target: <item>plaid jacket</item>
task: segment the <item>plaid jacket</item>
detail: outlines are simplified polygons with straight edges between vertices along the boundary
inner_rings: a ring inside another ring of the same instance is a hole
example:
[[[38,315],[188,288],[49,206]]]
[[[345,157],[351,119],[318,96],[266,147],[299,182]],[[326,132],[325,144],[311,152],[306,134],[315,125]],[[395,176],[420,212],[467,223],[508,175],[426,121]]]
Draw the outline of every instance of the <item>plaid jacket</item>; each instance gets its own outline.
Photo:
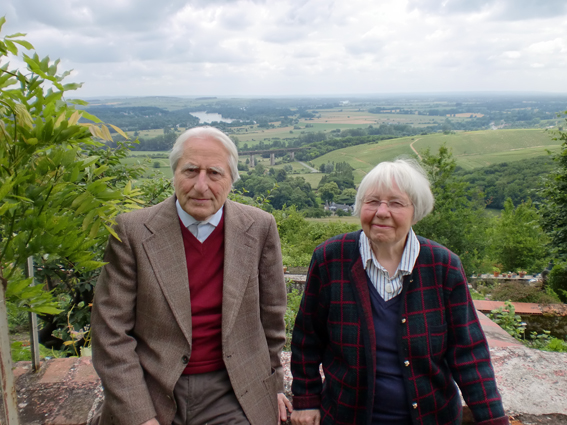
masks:
[[[462,406],[457,384],[479,425],[503,425],[508,423],[497,388],[486,339],[479,323],[468,289],[465,274],[458,256],[437,243],[418,236],[421,249],[412,274],[404,279],[397,337],[409,408],[414,425],[461,424]],[[370,298],[366,274],[359,254],[359,231],[333,237],[317,247],[313,255],[304,294],[293,331],[291,360],[293,403],[295,409],[321,409],[321,424],[370,424],[374,393],[376,345]],[[321,363],[325,376],[324,385],[318,370]]]

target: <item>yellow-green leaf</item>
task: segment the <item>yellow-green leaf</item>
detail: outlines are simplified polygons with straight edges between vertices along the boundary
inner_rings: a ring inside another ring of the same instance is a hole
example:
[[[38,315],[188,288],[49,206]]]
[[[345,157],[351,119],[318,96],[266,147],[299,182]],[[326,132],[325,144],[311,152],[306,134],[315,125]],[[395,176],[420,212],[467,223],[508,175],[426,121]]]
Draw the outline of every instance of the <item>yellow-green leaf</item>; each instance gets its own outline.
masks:
[[[118,127],[114,125],[110,124],[109,124],[113,129],[123,137],[126,139],[129,139],[129,137]]]
[[[107,224],[103,223],[104,227],[108,230],[111,235],[120,241],[121,241],[117,234],[112,227],[108,226]]]
[[[80,118],[81,118],[81,113],[80,115],[79,111],[75,111],[71,116],[68,121],[69,121],[69,126],[76,125]]]

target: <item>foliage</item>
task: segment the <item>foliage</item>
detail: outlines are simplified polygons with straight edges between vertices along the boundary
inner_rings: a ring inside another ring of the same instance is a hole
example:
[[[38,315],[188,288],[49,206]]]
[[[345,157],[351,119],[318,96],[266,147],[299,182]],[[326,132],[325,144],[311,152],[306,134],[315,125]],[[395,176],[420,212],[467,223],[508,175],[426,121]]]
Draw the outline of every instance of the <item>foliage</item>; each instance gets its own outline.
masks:
[[[505,306],[491,311],[487,316],[512,336],[517,339],[521,339],[524,335],[526,324],[522,320],[520,316],[515,314],[515,308],[510,301],[506,301]]]
[[[530,199],[514,208],[512,201],[509,197],[505,203],[502,215],[494,220],[494,224],[490,232],[492,236],[491,241],[491,258],[502,264],[504,270],[526,269],[535,272],[541,271],[548,262],[548,251],[546,246],[548,240],[539,223],[539,214]]]
[[[281,210],[274,210],[273,214],[276,220],[281,241],[283,261],[284,265],[295,267],[306,267],[309,265],[314,249],[321,243],[333,236],[343,233],[350,232],[356,230],[359,226],[355,224],[348,224],[340,222],[324,223],[308,222],[302,214],[294,207],[287,207]]]
[[[546,200],[541,205],[542,226],[549,236],[551,240],[551,244],[559,257],[563,259],[567,259],[567,131],[558,130],[555,134],[553,140],[562,141],[561,150],[554,158],[556,165],[555,169],[546,180],[544,188],[539,192],[540,196]]]
[[[147,206],[155,205],[163,201],[174,194],[174,190],[171,179],[166,178],[158,175],[154,175],[149,178],[140,181],[136,186],[140,194],[140,198],[144,201],[144,205]]]
[[[546,156],[536,156],[538,157],[511,162],[506,162],[468,170],[461,169],[455,171],[455,176],[461,177],[473,187],[484,193],[489,207],[503,209],[506,199],[510,198],[515,206],[530,199],[536,203],[542,201],[536,190],[541,188],[542,178],[553,170],[553,160]]]
[[[274,176],[269,175],[258,174],[259,164],[254,171],[246,175],[242,175],[240,180],[234,184],[235,190],[240,191],[253,198],[264,197],[269,197],[272,208],[279,209],[293,205],[298,209],[312,208],[317,206],[316,199],[310,184],[306,182],[303,177],[287,177],[284,173],[280,173],[281,170],[276,171],[272,168]]]
[[[567,262],[564,262],[554,265],[549,275],[548,279],[549,283],[549,287],[558,295],[562,302],[567,303]]]
[[[169,110],[152,106],[125,106],[97,105],[84,108],[89,112],[106,122],[112,122],[125,131],[171,128],[178,126],[190,128],[199,124],[199,119],[190,114],[191,110],[185,109]],[[163,150],[168,149],[152,149],[151,147],[143,146],[144,147],[136,150]]]
[[[338,186],[335,182],[324,183],[318,190],[320,196],[322,200],[326,202],[330,202],[340,195],[341,191]]]
[[[104,124],[97,118],[74,107],[87,104],[79,100],[65,101],[66,92],[79,88],[81,84],[63,84],[70,72],[58,72],[59,60],[19,53],[19,46],[32,51],[33,46],[21,38],[24,34],[15,34],[0,41],[0,129],[0,265],[3,269],[3,283],[7,285],[6,297],[16,311],[35,311],[45,322],[40,334],[40,342],[54,330],[69,309],[82,303],[83,309],[75,308],[72,319],[88,324],[94,283],[100,267],[103,249],[117,214],[138,207],[137,193],[130,182],[144,171],[139,167],[131,167],[121,164],[132,144],[125,140],[109,146],[112,142],[110,128],[123,137],[128,137],[118,127]],[[32,278],[25,279],[23,271],[28,257],[34,257],[36,264],[36,281],[44,284],[32,285]],[[9,57],[15,57],[26,66],[22,69],[10,69]],[[80,123],[81,118],[87,118],[92,123]]]
[[[15,341],[11,343],[12,362],[27,361],[32,361],[31,347],[29,343],[25,343],[21,341]],[[44,345],[39,344],[39,349],[40,359],[51,358],[59,358],[64,357],[64,353],[56,350],[46,348]]]
[[[555,297],[539,288],[527,285],[520,282],[507,282],[496,286],[490,291],[492,300],[497,301],[502,301],[509,300],[513,302],[522,302],[544,304],[556,303],[560,301]]]
[[[484,205],[481,193],[470,190],[468,185],[453,176],[456,165],[455,161],[447,147],[443,145],[439,149],[437,157],[426,150],[422,156],[422,163],[429,176],[432,191],[435,198],[435,206],[433,212],[414,226],[415,233],[440,243],[459,255],[467,273],[471,273],[479,268],[485,255],[486,247],[487,232],[489,221],[484,212]]]
[[[567,352],[567,342],[550,336],[550,331],[544,329],[543,334],[539,334],[535,331],[530,333],[530,338],[526,340],[525,332],[527,324],[523,322],[520,316],[515,314],[515,309],[513,305],[510,301],[506,301],[505,306],[491,311],[487,316],[513,337],[528,347],[548,351],[563,352]]]
[[[353,172],[354,170],[348,163],[344,162],[339,162],[334,166],[334,170],[327,175],[323,176],[319,183],[318,187],[320,191],[325,185],[331,183],[335,183],[341,191],[348,189],[355,189],[354,180],[354,176]]]
[[[291,351],[291,341],[293,329],[295,324],[295,320],[299,310],[302,297],[302,293],[296,288],[293,288],[291,281],[287,280],[286,284],[288,292],[287,295],[287,305],[285,314],[286,334],[286,342],[284,348],[285,351]]]

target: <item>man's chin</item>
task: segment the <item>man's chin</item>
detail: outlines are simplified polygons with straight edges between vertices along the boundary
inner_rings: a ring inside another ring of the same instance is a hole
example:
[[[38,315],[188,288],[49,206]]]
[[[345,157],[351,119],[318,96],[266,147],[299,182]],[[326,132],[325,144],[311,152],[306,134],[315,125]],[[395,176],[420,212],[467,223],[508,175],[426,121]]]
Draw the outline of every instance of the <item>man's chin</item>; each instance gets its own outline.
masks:
[[[191,206],[190,208],[186,209],[186,212],[198,221],[202,221],[213,215],[215,212],[211,206],[209,205],[205,205],[207,206]]]

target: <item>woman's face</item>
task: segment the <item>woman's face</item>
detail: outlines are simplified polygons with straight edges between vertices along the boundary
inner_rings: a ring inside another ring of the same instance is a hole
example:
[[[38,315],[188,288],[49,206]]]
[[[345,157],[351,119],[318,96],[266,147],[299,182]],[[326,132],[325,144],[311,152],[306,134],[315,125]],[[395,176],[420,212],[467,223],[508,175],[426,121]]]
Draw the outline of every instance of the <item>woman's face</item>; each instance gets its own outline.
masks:
[[[413,223],[413,218],[414,208],[407,194],[401,192],[395,181],[391,189],[387,189],[369,190],[366,194],[361,209],[360,217],[362,229],[373,245],[379,246],[397,247],[405,245],[406,238]],[[385,201],[389,202],[389,206]]]

